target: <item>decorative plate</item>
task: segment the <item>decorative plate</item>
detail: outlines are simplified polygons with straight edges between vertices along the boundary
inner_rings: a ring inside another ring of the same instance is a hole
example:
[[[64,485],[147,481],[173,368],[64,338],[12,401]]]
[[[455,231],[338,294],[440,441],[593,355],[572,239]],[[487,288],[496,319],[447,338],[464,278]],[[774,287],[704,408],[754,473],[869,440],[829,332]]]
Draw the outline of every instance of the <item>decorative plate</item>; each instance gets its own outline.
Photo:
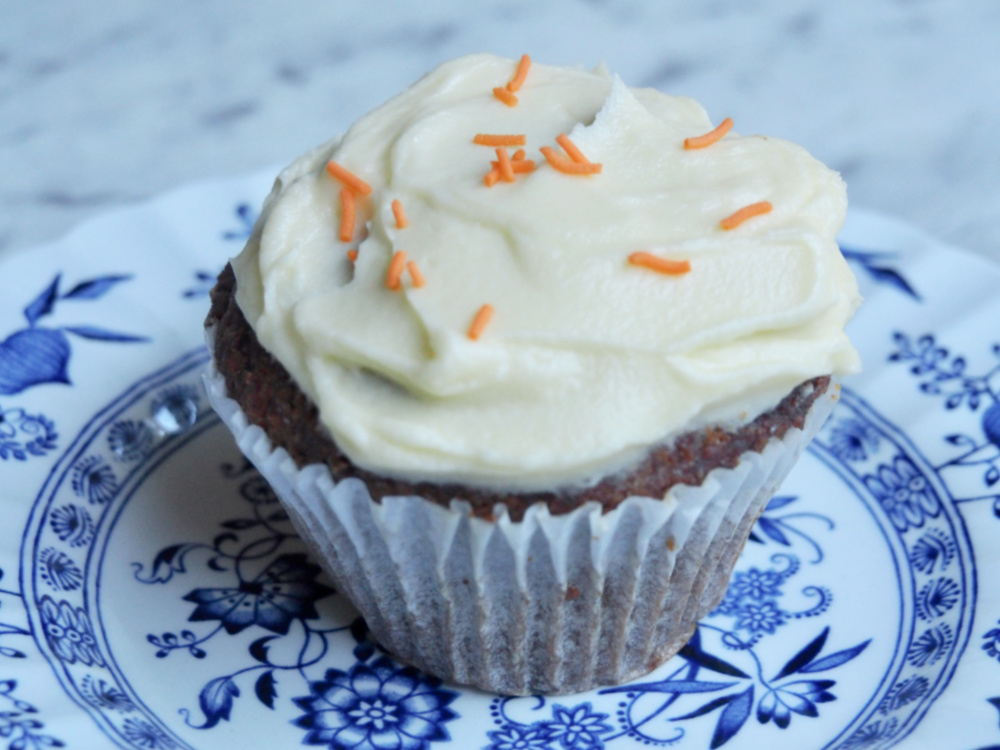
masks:
[[[833,415],[760,520],[725,597],[678,656],[652,674],[627,686],[556,698],[505,698],[447,685],[396,662],[369,640],[364,623],[323,578],[266,484],[240,456],[224,426],[207,407],[198,376],[206,360],[201,328],[214,275],[246,238],[270,175],[194,186],[90,223],[54,245],[6,257],[0,264],[0,744],[11,750],[46,747],[175,749],[315,746],[387,750],[427,750],[446,747],[509,750],[676,748],[945,748],[955,750],[1000,747],[1000,546],[1000,329],[1000,269],[884,217],[853,210],[840,240],[868,300],[851,326],[867,368],[849,382]]]

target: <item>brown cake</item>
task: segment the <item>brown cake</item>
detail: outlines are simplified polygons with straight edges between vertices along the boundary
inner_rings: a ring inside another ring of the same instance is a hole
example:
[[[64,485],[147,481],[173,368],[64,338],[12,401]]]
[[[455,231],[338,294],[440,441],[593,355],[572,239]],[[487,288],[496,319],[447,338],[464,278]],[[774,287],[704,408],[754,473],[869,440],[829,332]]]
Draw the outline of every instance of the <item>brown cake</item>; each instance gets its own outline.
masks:
[[[415,482],[383,477],[355,465],[336,445],[318,419],[318,409],[297,386],[285,368],[261,346],[235,301],[235,280],[231,266],[226,265],[212,293],[212,306],[205,325],[214,331],[214,360],[230,397],[238,403],[250,422],[263,428],[276,446],[285,449],[299,467],[324,463],[334,479],[357,478],[364,481],[376,503],[387,495],[417,495],[445,507],[456,497],[469,503],[475,516],[492,520],[495,506],[501,503],[513,521],[520,521],[529,505],[543,502],[553,515],[565,514],[588,502],[597,502],[606,513],[631,496],[662,497],[676,484],[698,486],[714,468],[733,468],[746,451],[760,452],[772,438],[782,438],[790,428],[802,429],[806,417],[815,400],[830,389],[830,376],[819,376],[799,385],[772,409],[731,430],[715,425],[684,433],[669,442],[654,446],[639,464],[586,487],[561,487],[542,492],[505,492],[445,483]]]
[[[301,533],[387,650],[441,678],[507,694],[564,693],[624,682],[652,670],[682,647],[701,618],[718,602],[752,525],[837,398],[831,378],[857,369],[857,356],[842,330],[858,303],[856,286],[834,240],[847,204],[840,178],[791,143],[730,133],[730,120],[714,129],[697,103],[628,87],[604,72],[539,66],[482,55],[449,62],[355,124],[343,138],[311,151],[280,174],[245,250],[220,274],[207,323],[214,364],[205,378],[211,400],[244,451],[276,489]]]

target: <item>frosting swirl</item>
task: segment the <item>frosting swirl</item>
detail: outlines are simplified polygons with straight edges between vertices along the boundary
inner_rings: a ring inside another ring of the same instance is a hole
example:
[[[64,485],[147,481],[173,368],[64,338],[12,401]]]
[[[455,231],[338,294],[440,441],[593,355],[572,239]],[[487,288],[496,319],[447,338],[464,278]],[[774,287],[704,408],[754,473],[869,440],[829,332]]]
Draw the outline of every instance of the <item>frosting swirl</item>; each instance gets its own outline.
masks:
[[[533,65],[514,108],[501,103],[491,91],[511,78],[516,63],[486,54],[449,61],[353,125],[342,138],[314,149],[282,172],[243,253],[235,261],[238,303],[261,341],[319,407],[322,421],[342,450],[358,465],[387,475],[517,489],[536,489],[593,481],[640,458],[651,445],[705,423],[748,419],[773,406],[798,383],[821,374],[853,372],[860,361],[842,329],[860,302],[855,281],[834,241],[846,211],[846,192],[840,177],[793,144],[777,139],[731,133],[705,149],[684,150],[684,139],[713,129],[704,109],[691,100],[629,87],[604,72]],[[539,159],[536,171],[487,188],[483,181],[495,149],[472,143],[476,133],[525,133],[529,159],[564,132],[602,172],[589,176],[565,175]],[[341,184],[323,169],[331,158],[368,182],[373,192],[356,198],[357,228],[350,243],[339,240]],[[387,267],[399,248],[418,263],[427,284],[418,289],[405,274],[399,289],[386,288]],[[634,251],[690,262],[690,273],[671,277],[627,262]],[[774,209],[725,232],[719,221],[744,206],[766,200]],[[478,341],[465,335],[477,311],[488,302],[496,312]],[[409,225],[398,229],[391,205],[397,199],[405,209]]]

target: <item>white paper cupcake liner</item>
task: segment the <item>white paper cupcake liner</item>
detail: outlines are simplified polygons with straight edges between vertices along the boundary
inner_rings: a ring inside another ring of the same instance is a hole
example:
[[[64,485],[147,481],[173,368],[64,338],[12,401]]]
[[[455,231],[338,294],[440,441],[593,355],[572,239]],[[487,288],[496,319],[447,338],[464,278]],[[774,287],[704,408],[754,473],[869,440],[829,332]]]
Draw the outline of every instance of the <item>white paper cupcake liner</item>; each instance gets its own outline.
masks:
[[[814,402],[802,429],[792,429],[758,453],[745,452],[734,469],[714,469],[699,487],[674,486],[664,499],[632,496],[604,515],[593,501],[563,515],[552,516],[544,504],[531,505],[520,522],[514,522],[499,505],[493,522],[473,517],[468,503],[454,499],[447,508],[416,496],[387,497],[375,503],[363,481],[351,478],[336,483],[325,465],[298,466],[282,447],[275,449],[261,427],[250,424],[237,403],[226,396],[225,382],[212,365],[204,378],[209,399],[239,445],[284,502],[295,525],[334,580],[362,614],[376,639],[397,657],[443,679],[503,694],[562,694],[622,683],[650,672],[683,647],[700,619],[722,600],[733,567],[753,525],[803,449],[828,416],[838,396],[836,386]]]

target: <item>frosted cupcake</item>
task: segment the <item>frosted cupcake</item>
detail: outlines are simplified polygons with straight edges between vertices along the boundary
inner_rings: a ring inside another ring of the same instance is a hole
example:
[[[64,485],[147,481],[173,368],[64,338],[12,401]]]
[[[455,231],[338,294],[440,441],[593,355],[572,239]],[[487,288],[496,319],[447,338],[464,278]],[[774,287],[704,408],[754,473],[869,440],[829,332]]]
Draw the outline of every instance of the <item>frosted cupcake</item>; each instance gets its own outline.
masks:
[[[682,648],[700,618],[718,602],[751,526],[837,398],[832,378],[857,370],[859,358],[842,330],[859,303],[856,284],[834,241],[847,207],[841,178],[792,143],[716,128],[696,102],[630,87],[608,74],[477,55],[448,62],[357,122],[345,135],[304,155],[280,174],[247,246],[219,278],[208,323],[215,362],[206,380],[213,402],[245,452],[274,486],[306,540],[391,653],[445,679],[507,694],[571,692],[635,679]]]

